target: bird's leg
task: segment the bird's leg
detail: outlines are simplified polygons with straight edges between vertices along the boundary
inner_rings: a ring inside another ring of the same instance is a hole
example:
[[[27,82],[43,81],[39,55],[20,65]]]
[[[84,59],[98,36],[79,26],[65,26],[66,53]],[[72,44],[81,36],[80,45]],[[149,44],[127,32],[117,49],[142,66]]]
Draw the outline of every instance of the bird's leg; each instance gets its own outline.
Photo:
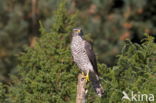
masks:
[[[87,72],[86,79],[86,81],[90,81],[89,76],[89,72]]]
[[[83,72],[82,71],[82,75],[85,76],[85,73]]]
[[[90,81],[89,78],[89,72],[87,72],[86,76],[84,72],[82,72],[82,74],[84,78],[86,81],[86,82]]]

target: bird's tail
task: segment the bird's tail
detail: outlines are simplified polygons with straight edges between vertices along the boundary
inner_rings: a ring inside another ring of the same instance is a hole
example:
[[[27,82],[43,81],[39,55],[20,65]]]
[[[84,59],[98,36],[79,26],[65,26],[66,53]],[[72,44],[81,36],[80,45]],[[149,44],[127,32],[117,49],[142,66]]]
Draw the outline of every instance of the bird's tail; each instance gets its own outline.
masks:
[[[96,73],[90,72],[90,79],[92,83],[92,85],[94,89],[98,96],[102,97],[104,93],[104,89],[102,87],[100,83],[98,75]]]

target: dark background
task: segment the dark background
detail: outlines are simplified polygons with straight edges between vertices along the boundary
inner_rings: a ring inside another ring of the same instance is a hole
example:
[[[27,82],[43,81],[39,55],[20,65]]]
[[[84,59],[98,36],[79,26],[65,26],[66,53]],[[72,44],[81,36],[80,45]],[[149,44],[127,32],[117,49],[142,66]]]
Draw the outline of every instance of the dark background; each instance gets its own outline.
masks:
[[[130,39],[132,42],[141,43],[141,39],[144,37],[144,33],[147,33],[153,36],[156,36],[156,28],[155,30],[156,24],[156,0],[67,0],[68,2],[67,8],[69,13],[72,13],[78,11],[79,21],[78,21],[81,27],[88,38],[93,42],[95,51],[99,62],[107,64],[109,66],[115,65],[116,61],[116,55],[119,54],[121,47],[121,43],[123,40]],[[19,62],[17,58],[22,51],[25,46],[33,47],[36,40],[40,35],[39,28],[39,19],[43,23],[47,30],[51,28],[50,26],[53,22],[53,15],[59,1],[60,0],[4,0],[0,0],[0,81],[6,81],[10,79],[10,74],[16,73],[16,67]]]

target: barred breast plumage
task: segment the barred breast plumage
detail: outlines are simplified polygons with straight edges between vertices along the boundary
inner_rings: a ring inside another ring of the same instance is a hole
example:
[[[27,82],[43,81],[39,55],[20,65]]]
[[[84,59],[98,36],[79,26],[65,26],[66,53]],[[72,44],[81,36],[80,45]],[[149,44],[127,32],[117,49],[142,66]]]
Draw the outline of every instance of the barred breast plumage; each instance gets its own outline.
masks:
[[[84,72],[87,76],[88,77],[89,75],[89,78],[92,83],[93,87],[97,94],[101,97],[103,93],[103,89],[100,83],[98,75],[98,70],[97,66],[96,59],[94,52],[91,45],[90,44],[90,43],[83,39],[82,36],[83,34],[81,29],[77,28],[72,30],[74,31],[73,32],[71,46],[71,50],[74,61],[78,66],[82,72]]]
[[[86,72],[90,70],[93,71],[93,68],[90,62],[84,47],[85,47],[85,42],[81,37],[77,36],[76,36],[72,38],[71,49],[73,56],[74,62],[76,62],[78,66],[82,71],[86,73]]]

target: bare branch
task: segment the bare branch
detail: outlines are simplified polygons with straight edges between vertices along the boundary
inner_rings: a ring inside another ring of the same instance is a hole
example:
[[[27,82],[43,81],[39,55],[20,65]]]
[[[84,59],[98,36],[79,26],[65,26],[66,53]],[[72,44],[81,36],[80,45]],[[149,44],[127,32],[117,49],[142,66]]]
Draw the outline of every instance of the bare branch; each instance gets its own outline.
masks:
[[[76,103],[85,103],[86,101],[87,90],[85,89],[86,83],[86,81],[81,73],[80,75],[79,73],[78,78],[77,91]]]

